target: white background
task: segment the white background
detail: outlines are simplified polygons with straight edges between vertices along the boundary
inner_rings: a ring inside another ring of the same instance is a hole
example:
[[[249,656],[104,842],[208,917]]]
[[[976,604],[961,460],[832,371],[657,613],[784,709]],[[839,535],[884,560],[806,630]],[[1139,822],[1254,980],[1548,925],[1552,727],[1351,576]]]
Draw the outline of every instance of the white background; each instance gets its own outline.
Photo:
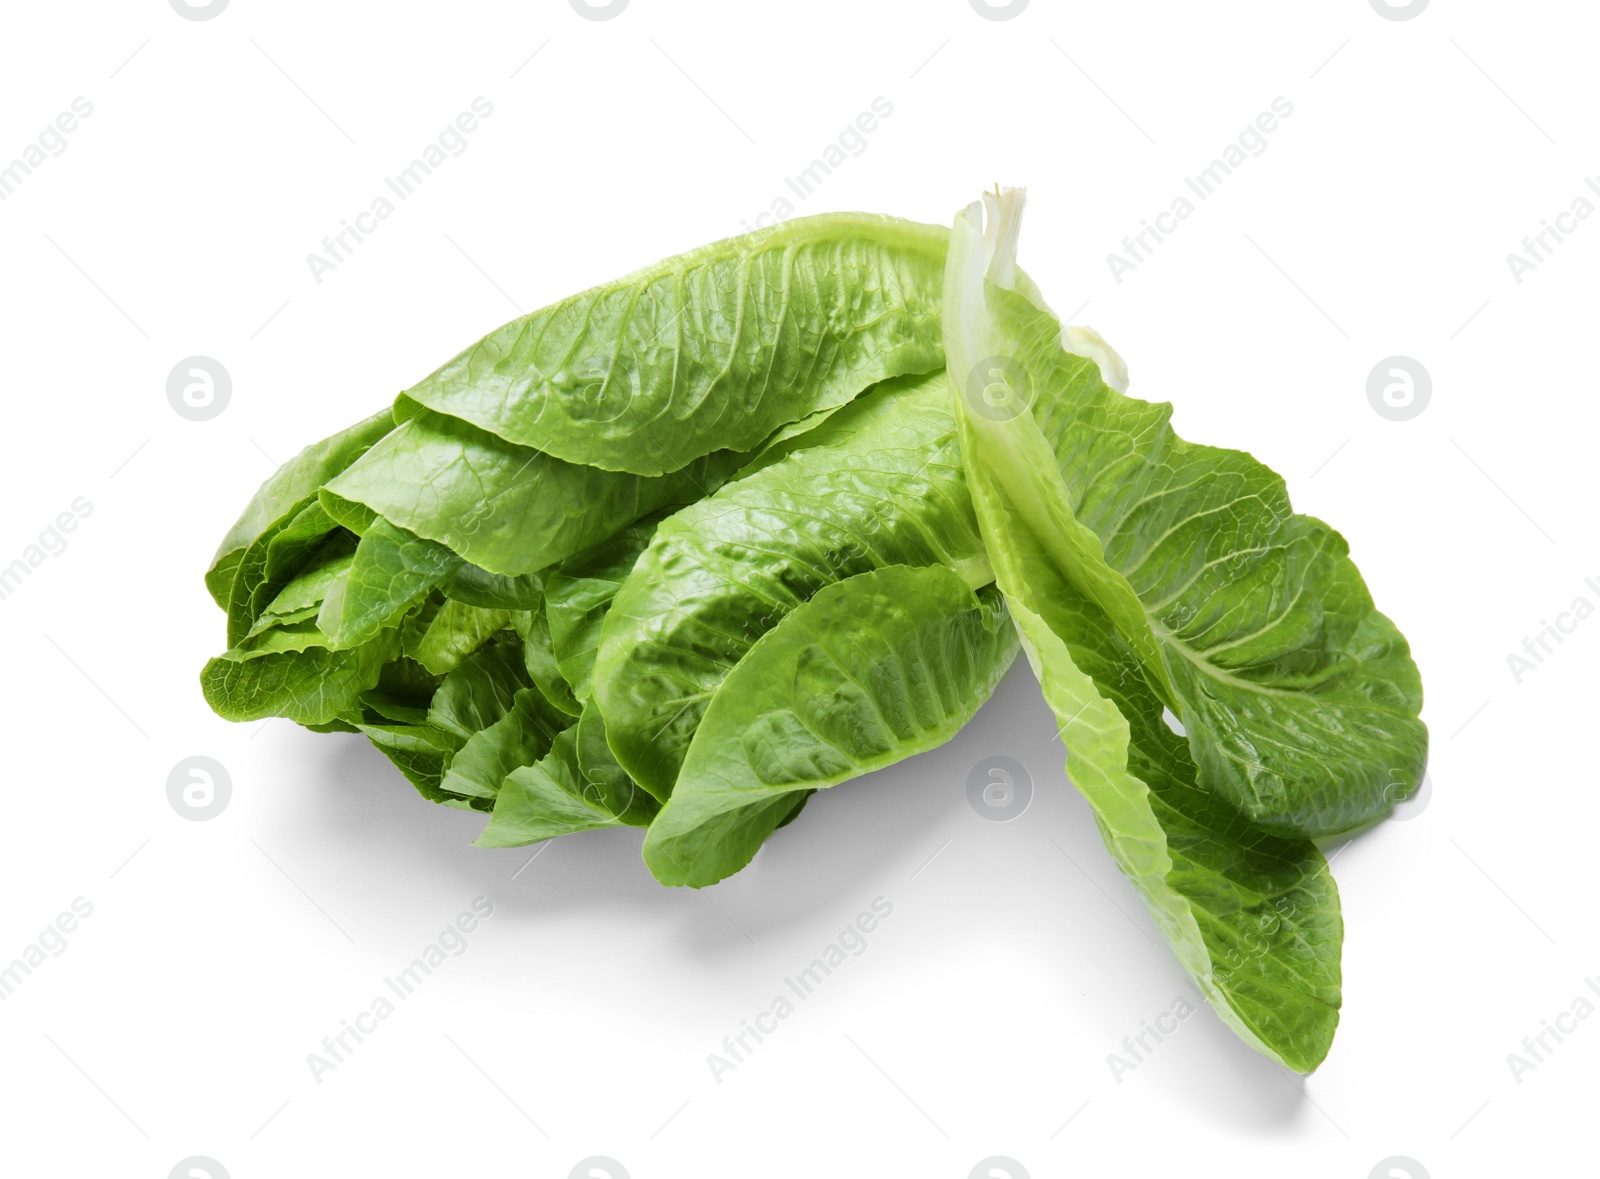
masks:
[[[1598,175],[1592,5],[1439,0],[1414,20],[1383,20],[1367,2],[1049,3],[996,22],[961,0],[779,4],[635,0],[613,21],[583,20],[565,0],[424,5],[235,1],[214,20],[184,20],[164,1],[6,5],[0,85],[0,163],[17,154],[80,95],[94,111],[0,206],[0,337],[6,342],[0,565],[19,555],[78,496],[94,510],[0,607],[6,674],[6,816],[0,835],[0,960],[10,960],[80,895],[94,912],[0,1007],[0,1170],[15,1175],[164,1176],[186,1155],[217,1159],[232,1177],[474,1174],[563,1178],[586,1155],[613,1157],[634,1177],[967,1175],[982,1157],[1007,1155],[1033,1176],[1295,1176],[1364,1179],[1389,1155],[1416,1159],[1411,1179],[1563,1173],[1592,1114],[1600,1019],[1587,1021],[1518,1084],[1506,1059],[1600,975],[1593,917],[1594,671],[1600,620],[1587,620],[1519,684],[1506,657],[1600,578],[1593,525],[1597,217],[1516,283],[1505,258]],[[275,462],[374,409],[504,319],[742,227],[879,95],[894,113],[795,212],[864,208],[940,223],[994,181],[1030,187],[1021,258],[1059,311],[1099,328],[1130,362],[1134,394],[1174,402],[1181,434],[1251,451],[1285,475],[1298,505],[1344,532],[1379,604],[1409,635],[1427,687],[1434,795],[1419,815],[1369,832],[1333,859],[1346,919],[1344,1016],[1328,1062],[1305,1083],[1256,1056],[1204,1009],[1119,1084],[1105,1058],[1188,989],[1179,969],[1103,849],[1025,666],[950,746],[820,797],[741,874],[704,894],[655,886],[629,829],[565,837],[540,852],[470,848],[481,818],[428,805],[361,739],[214,719],[196,679],[224,632],[200,579],[216,541]],[[496,907],[468,944],[319,1085],[305,1060],[477,896]],[[455,156],[320,285],[305,261],[478,95],[494,109]],[[705,1061],[877,896],[894,907],[869,942],[737,1069],[715,1082]],[[1117,283],[1105,259],[1280,95],[1294,113],[1148,260]],[[167,373],[191,354],[215,356],[233,376],[232,402],[214,421],[185,421],[166,402]],[[1036,796],[1021,819],[989,823],[967,803],[967,773],[995,753],[1027,766]],[[234,796],[217,819],[188,822],[166,800],[168,771],[197,753],[227,766]],[[1434,396],[1413,421],[1386,421],[1366,400],[1368,371],[1394,353],[1426,365]]]

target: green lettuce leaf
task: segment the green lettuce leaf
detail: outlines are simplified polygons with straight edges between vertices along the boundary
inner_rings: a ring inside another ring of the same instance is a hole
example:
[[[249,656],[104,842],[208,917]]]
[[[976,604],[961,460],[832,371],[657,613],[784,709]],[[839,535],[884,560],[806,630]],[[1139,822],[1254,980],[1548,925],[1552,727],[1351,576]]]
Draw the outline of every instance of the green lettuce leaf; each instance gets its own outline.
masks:
[[[315,495],[303,499],[296,507],[261,532],[240,555],[230,587],[227,609],[229,646],[237,644],[254,629],[263,612],[270,608],[279,594],[303,572],[327,558],[345,555],[354,550],[353,540],[322,509]]]
[[[1064,350],[1061,325],[1018,277],[1012,257],[1021,198],[1010,199],[991,237],[1000,244],[989,261],[964,259],[947,296],[946,349],[960,349],[950,368],[973,442],[973,461],[992,472],[1066,580],[1101,609],[1136,652],[1152,688],[1184,725],[1204,789],[1222,796],[1257,823],[1279,831],[1319,836],[1346,831],[1376,819],[1419,784],[1428,754],[1420,678],[1400,631],[1377,610],[1340,534],[1318,520],[1293,514],[1282,479],[1249,455],[1185,442],[1170,427],[1171,406],[1132,400],[1107,383],[1096,360]]]
[[[225,658],[239,660],[274,653],[298,652],[313,648],[328,648],[333,646],[332,640],[319,628],[313,612],[308,618],[298,614],[274,620],[268,626],[259,622],[252,632],[227,652]]]
[[[303,650],[240,656],[229,653],[209,660],[201,672],[201,687],[207,703],[219,716],[231,721],[254,721],[278,715],[304,725],[320,725],[359,714],[360,695],[376,685],[385,663],[399,653],[396,631],[388,630],[363,646],[336,651],[315,644]]]
[[[1061,552],[1034,531],[1041,518],[1032,482],[1001,469],[985,441],[984,424],[997,420],[981,407],[1007,404],[1003,396],[977,400],[952,381],[974,504],[994,568],[1068,752],[1067,773],[1092,806],[1107,848],[1145,901],[1158,927],[1213,1008],[1249,1044],[1292,1069],[1309,1073],[1326,1055],[1339,1019],[1341,925],[1336,888],[1321,853],[1306,839],[1269,832],[1245,818],[1220,795],[1206,789],[1189,745],[1164,724],[1164,702],[1151,681],[1139,643],[1061,569]],[[989,299],[996,289],[984,276],[1005,272],[1005,250],[1014,248],[1016,208],[1008,207],[998,229],[991,219],[986,249],[982,212],[976,205],[959,216],[952,239],[950,286],[947,349],[957,372],[977,365],[969,315],[983,315],[983,300],[967,297],[976,286]],[[1000,199],[1020,205],[1020,193]]]
[[[361,703],[366,711],[375,715],[368,720],[410,724],[425,724],[432,699],[444,677],[431,673],[413,660],[402,655],[385,663],[375,688],[362,694]],[[405,628],[401,627],[403,645]]]
[[[644,826],[650,822],[659,804],[625,777],[604,773],[588,777],[579,757],[581,721],[557,735],[549,753],[535,764],[514,770],[504,780],[495,798],[491,820],[474,844],[481,847],[505,847],[520,846],[571,833],[619,825]]]
[[[218,605],[227,610],[234,572],[246,549],[268,528],[301,510],[307,498],[314,495],[321,486],[357,459],[396,425],[391,409],[386,408],[371,417],[304,449],[265,481],[220,544],[205,578],[209,592]]]
[[[810,794],[942,744],[966,723],[992,692],[1016,656],[1017,640],[998,591],[989,586],[975,593],[965,580],[939,564],[920,568],[891,566],[853,576],[819,591],[758,640],[723,682],[695,733],[672,795],[651,825],[644,846],[644,861],[662,884],[701,886],[713,884],[745,866],[770,833],[789,819]]]
[[[445,791],[442,784],[452,758],[460,743],[458,736],[426,724],[364,723],[356,726],[417,790],[428,801],[470,810],[476,801]]]
[[[570,717],[577,717],[583,709],[573,692],[572,687],[563,675],[555,652],[547,618],[543,609],[512,614],[512,625],[523,640],[523,656],[525,669],[534,684],[552,707]]]
[[[727,674],[759,638],[823,587],[859,573],[891,564],[946,566],[973,588],[993,580],[965,489],[960,450],[941,376],[894,380],[854,402],[807,436],[807,446],[665,519],[610,607],[593,670],[593,691],[607,722],[612,748],[633,778],[658,798],[667,796],[701,717]]]
[[[325,597],[332,587],[346,578],[354,557],[354,543],[352,538],[341,538],[344,542],[322,545],[314,561],[285,586],[257,616],[250,630],[252,636],[278,623],[315,618]]]
[[[394,625],[460,568],[461,558],[440,545],[416,536],[380,518],[360,538],[346,579],[331,586],[323,600],[318,619],[319,626],[341,647],[357,646],[369,640],[383,627]]]
[[[607,540],[567,560],[547,578],[544,607],[553,652],[560,673],[579,699],[591,696],[591,676],[605,619],[613,600],[653,536],[660,518],[653,516],[634,523]]]
[[[637,519],[666,506],[691,502],[720,486],[753,457],[748,454],[720,450],[688,463],[668,476],[646,477],[575,464],[509,442],[464,421],[423,411],[408,420],[330,483],[325,494],[361,505],[414,534],[439,542],[485,571],[513,577],[537,572],[605,539]]]
[[[505,778],[516,769],[534,764],[548,753],[557,734],[570,726],[571,720],[549,707],[542,694],[529,687],[516,692],[510,709],[498,720],[469,737],[451,759],[440,783],[441,789],[454,795],[493,799],[498,793]]]
[[[940,367],[939,312],[946,230],[899,220],[853,213],[794,219],[771,230],[723,241],[661,262],[513,321],[485,337],[406,393],[406,399],[570,463],[649,476],[675,471],[715,450],[750,450],[777,427],[850,400],[878,379]]]
[[[597,708],[590,701],[584,707],[575,729],[577,762],[581,777],[591,795],[605,800],[608,808],[624,823],[643,826],[656,813],[658,800],[638,787],[617,761],[609,745],[604,718]]]
[[[441,587],[445,596],[463,603],[485,609],[524,610],[537,609],[542,599],[543,587],[542,578],[536,573],[513,576],[492,573],[465,561],[453,577]]]
[[[492,642],[467,658],[445,677],[432,698],[427,717],[427,723],[454,736],[464,743],[476,733],[493,725],[515,707],[517,694],[532,686],[523,662],[519,644],[508,636],[506,641]]]
[[[445,675],[455,669],[465,657],[478,649],[490,638],[506,627],[513,612],[506,609],[486,609],[468,605],[454,599],[445,599],[409,618],[403,633],[403,649],[406,655],[434,674]]]

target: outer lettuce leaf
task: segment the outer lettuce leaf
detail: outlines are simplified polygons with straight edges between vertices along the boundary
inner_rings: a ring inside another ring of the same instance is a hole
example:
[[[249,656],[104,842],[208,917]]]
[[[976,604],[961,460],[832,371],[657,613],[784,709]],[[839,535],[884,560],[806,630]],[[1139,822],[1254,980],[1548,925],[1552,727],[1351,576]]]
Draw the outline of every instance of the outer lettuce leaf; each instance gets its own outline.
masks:
[[[439,542],[487,572],[510,576],[535,573],[603,540],[640,517],[669,505],[692,502],[724,483],[751,458],[749,454],[719,451],[694,460],[668,476],[646,477],[577,465],[507,441],[466,422],[424,411],[408,420],[328,485],[327,494],[362,505],[415,534]]]
[[[658,476],[718,450],[748,450],[780,426],[850,400],[870,384],[887,377],[931,370],[940,366],[939,311],[946,230],[857,213],[794,219],[774,229],[709,245],[559,302],[494,331],[409,391],[406,398],[517,443],[579,465]]]
[[[233,572],[244,552],[266,529],[298,511],[305,500],[383,437],[395,424],[391,409],[386,408],[375,415],[301,451],[264,482],[219,546],[206,577],[207,587],[217,604],[227,609]]]
[[[1146,902],[1158,927],[1217,1012],[1247,1043],[1291,1068],[1308,1073],[1326,1056],[1338,1019],[1342,925],[1334,883],[1320,852],[1306,839],[1267,833],[1203,787],[1188,745],[1163,724],[1163,705],[1135,641],[1060,568],[1061,554],[1034,532],[1037,504],[1019,502],[1011,487],[1031,495],[1029,480],[1013,480],[997,467],[984,441],[983,423],[993,421],[952,381],[973,500],[994,567],[1068,751],[1068,774],[1092,806],[1108,848]],[[991,267],[977,206],[959,216],[952,242],[949,306],[962,305],[947,325],[947,348],[956,372],[970,370],[978,353],[967,312],[983,315],[981,303],[964,298]],[[990,249],[1015,238],[990,224]]]
[[[1221,1017],[1250,1045],[1302,1074],[1315,1068],[1326,1055],[1338,1022],[1342,928],[1336,887],[1322,855],[1308,840],[1279,836],[1256,827],[1216,797],[1200,789],[1186,743],[1163,724],[1161,704],[1140,671],[1137,657],[1098,609],[1064,581],[988,475],[986,488],[974,492],[981,518],[1006,531],[995,552],[997,574],[1048,702],[1056,714],[1071,780],[1090,802],[1108,848],[1150,908],[1153,918],[1184,966]]]
[[[758,640],[723,683],[697,729],[671,797],[651,825],[644,846],[644,860],[661,883],[699,887],[715,883],[745,866],[768,835],[789,819],[810,794],[945,743],[991,694],[1016,655],[1016,637],[998,592],[989,586],[976,594],[962,578],[939,564],[920,568],[893,566],[860,574],[825,588]]]
[[[752,645],[791,611],[829,584],[885,565],[943,565],[975,588],[992,580],[965,489],[960,450],[941,377],[936,375],[892,381],[850,405],[807,436],[808,445],[665,520],[611,605],[593,670],[593,692],[606,719],[612,748],[633,778],[659,798],[667,796],[701,717],[721,683]]]
[[[951,361],[979,463],[993,474],[1065,579],[1103,610],[1138,655],[1151,686],[1184,724],[1204,789],[1219,794],[1263,827],[1316,836],[1348,830],[1379,817],[1420,782],[1427,754],[1420,679],[1404,637],[1375,607],[1340,535],[1318,520],[1293,514],[1282,479],[1248,455],[1185,442],[1170,430],[1171,407],[1129,399],[1105,382],[1096,361],[1063,350],[1061,325],[1017,277],[1013,260],[1020,196],[1000,202],[991,261],[963,261],[964,281],[947,295],[947,349],[959,347],[960,359]]]

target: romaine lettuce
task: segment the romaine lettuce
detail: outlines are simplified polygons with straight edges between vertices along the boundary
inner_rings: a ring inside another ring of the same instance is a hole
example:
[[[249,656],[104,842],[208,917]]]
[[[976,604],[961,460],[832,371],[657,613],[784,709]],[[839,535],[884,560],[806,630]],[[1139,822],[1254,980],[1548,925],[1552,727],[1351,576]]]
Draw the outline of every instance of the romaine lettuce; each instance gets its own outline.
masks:
[[[868,215],[829,215],[714,244],[565,300],[496,330],[372,417],[305,450],[262,487],[218,548],[205,584],[227,615],[227,650],[201,672],[207,702],[229,720],[285,716],[319,732],[363,733],[428,801],[489,814],[479,846],[506,847],[602,827],[644,827],[643,861],[662,883],[707,886],[735,872],[816,793],[945,742],[978,710],[1023,647],[1057,716],[1072,781],[1088,798],[1108,847],[1196,984],[1239,1036],[1285,1066],[1308,1072],[1325,1056],[1339,1018],[1341,917],[1334,881],[1311,838],[1372,822],[1419,780],[1427,752],[1419,678],[1399,631],[1375,609],[1338,533],[1291,510],[1282,481],[1248,455],[1189,444],[1170,431],[1170,408],[1126,398],[1126,367],[1093,331],[1062,327],[1015,260],[1022,194],[1010,191],[961,213],[953,231]]]

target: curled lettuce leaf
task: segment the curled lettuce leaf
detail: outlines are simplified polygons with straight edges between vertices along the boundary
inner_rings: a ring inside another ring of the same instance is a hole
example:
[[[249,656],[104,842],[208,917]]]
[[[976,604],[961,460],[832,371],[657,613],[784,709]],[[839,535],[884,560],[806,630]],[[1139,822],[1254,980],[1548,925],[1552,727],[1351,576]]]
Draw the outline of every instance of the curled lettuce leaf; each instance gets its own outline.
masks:
[[[947,295],[946,343],[961,348],[950,369],[978,463],[991,472],[1068,583],[1102,610],[1135,652],[1152,687],[1185,727],[1203,788],[1220,795],[1258,824],[1287,834],[1330,835],[1371,823],[1420,783],[1427,752],[1420,678],[1403,635],[1376,608],[1340,534],[1318,520],[1293,513],[1282,479],[1248,454],[1185,442],[1170,427],[1171,406],[1129,399],[1106,381],[1096,361],[1064,350],[1060,323],[1018,277],[1013,257],[1017,209],[999,210],[986,270],[977,259],[963,258]],[[983,242],[975,227],[967,242]]]
[[[329,588],[318,613],[318,625],[339,647],[351,647],[369,641],[383,627],[396,625],[441,583],[455,574],[462,562],[458,556],[442,546],[409,533],[381,518],[361,537],[346,575]]]
[[[571,464],[648,476],[666,475],[718,450],[748,451],[778,427],[848,401],[877,380],[940,367],[939,313],[946,230],[892,218],[859,214],[832,214],[791,220],[771,230],[717,242],[579,294],[502,326],[407,392],[399,413],[415,403]]]
[[[630,779],[610,757],[601,720],[592,707],[585,710],[584,719],[557,735],[548,755],[507,775],[498,792],[490,821],[475,843],[481,847],[506,847],[526,845],[562,835],[615,826],[646,826],[657,813],[659,803]]]
[[[548,753],[557,735],[570,726],[570,719],[550,708],[541,693],[533,689],[520,689],[514,693],[511,707],[497,720],[471,734],[454,754],[441,774],[440,789],[455,795],[492,800],[497,796],[506,777],[519,768],[532,765]]]
[[[396,425],[391,409],[386,409],[300,452],[264,482],[220,544],[206,575],[207,588],[218,605],[227,608],[235,571],[245,551],[267,529],[302,509],[304,500],[356,460]]]
[[[667,797],[701,717],[724,679],[757,640],[828,584],[887,565],[943,565],[973,588],[993,580],[964,485],[960,451],[941,374],[890,381],[854,402],[805,437],[807,445],[664,520],[610,607],[594,664],[593,688],[618,758],[638,782],[659,798]]]
[[[1012,664],[1018,645],[1000,596],[993,586],[977,591],[945,566],[890,566],[849,577],[821,590],[756,642],[727,677],[700,721],[671,796],[647,832],[643,858],[661,883],[704,887],[744,867],[769,834],[788,820],[810,794],[943,744],[971,718]]]
[[[418,611],[408,619],[403,630],[403,649],[405,654],[434,675],[446,675],[456,668],[463,660],[509,624],[513,612],[507,609],[485,608],[469,605],[453,598],[442,598],[430,604],[430,608]]]
[[[1029,296],[1001,285],[1012,280],[1020,192],[987,199],[989,222],[977,204],[960,214],[953,234],[947,296],[946,346],[953,373],[981,373],[980,388],[951,381],[973,500],[994,569],[1068,751],[1067,774],[1091,804],[1109,851],[1144,899],[1158,927],[1213,1008],[1247,1043],[1291,1068],[1308,1073],[1326,1056],[1338,1021],[1342,927],[1336,889],[1320,851],[1304,836],[1267,830],[1209,782],[1194,751],[1193,727],[1217,723],[1217,713],[1185,709],[1188,743],[1164,724],[1164,710],[1186,700],[1149,660],[1167,637],[1146,626],[1140,598],[1117,593],[1118,573],[1103,560],[1098,536],[1073,513],[1130,482],[1151,497],[1210,503],[1212,466],[1187,467],[1188,483],[1169,482],[1155,457],[1126,458],[1143,436],[1115,430],[1099,451],[1088,440],[1107,420],[1098,410],[1127,401],[1105,383],[1095,360],[1062,354],[1059,325],[1045,333],[1035,315],[1048,315]],[[1180,559],[1181,546],[1158,562],[1172,580],[1166,593],[1181,598],[1203,561]],[[1083,465],[1064,477],[1056,454],[1079,454],[1052,432],[1082,432]],[[1037,417],[1018,374],[1040,373]],[[1106,486],[1076,483],[1085,468],[1104,471]],[[1244,590],[1236,612],[1267,608],[1255,594]],[[1167,513],[1173,537],[1187,517],[1180,505]],[[1162,432],[1154,427],[1168,462],[1176,443]],[[1124,464],[1089,465],[1110,453],[1123,454]],[[1142,412],[1128,409],[1119,420],[1132,427]],[[1264,575],[1239,567],[1242,584]],[[1031,332],[1020,340],[1011,333],[1020,321]],[[1245,715],[1241,741],[1255,738]],[[1222,519],[1210,518],[1209,531],[1224,531]],[[1020,354],[1033,368],[1010,363]]]
[[[346,719],[358,708],[361,695],[377,684],[385,663],[398,654],[398,641],[393,631],[386,631],[362,646],[336,651],[321,644],[308,645],[305,649],[242,653],[231,651],[208,661],[201,673],[201,689],[210,708],[225,719],[238,722],[280,716],[310,727]]]
[[[646,476],[575,464],[507,441],[469,423],[439,414],[424,412],[410,418],[328,484],[328,494],[363,507],[420,536],[436,541],[486,571],[511,577],[537,572],[604,540],[641,517],[666,506],[692,502],[728,481],[752,456],[744,452],[719,451],[703,456],[666,475]]]

